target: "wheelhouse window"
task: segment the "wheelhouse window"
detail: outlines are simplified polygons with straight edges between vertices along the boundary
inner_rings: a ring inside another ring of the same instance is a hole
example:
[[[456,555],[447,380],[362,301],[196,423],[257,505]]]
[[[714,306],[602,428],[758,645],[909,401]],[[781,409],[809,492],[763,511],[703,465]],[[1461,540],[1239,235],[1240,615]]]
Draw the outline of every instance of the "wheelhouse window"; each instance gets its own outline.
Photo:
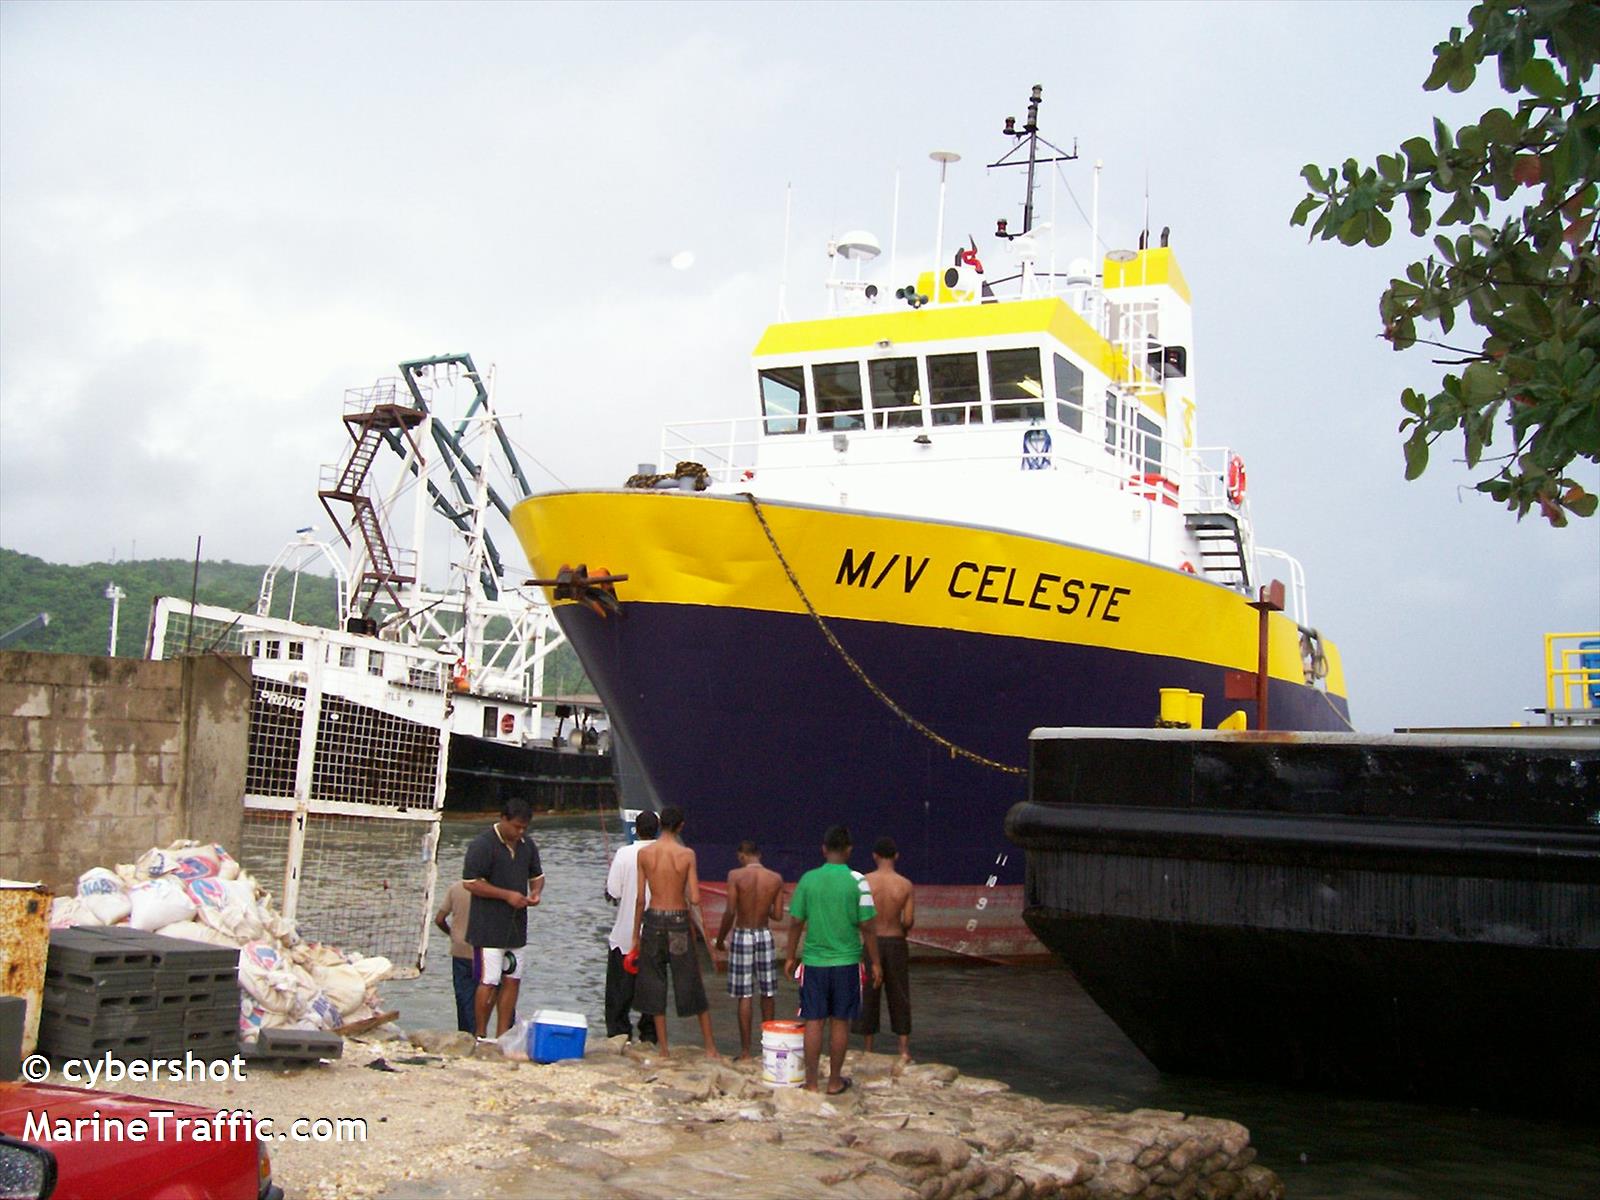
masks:
[[[369,650],[367,654],[367,671],[370,676],[382,676],[384,671],[384,656],[382,651]]]
[[[1152,419],[1139,413],[1136,417],[1136,431],[1134,445],[1142,454],[1142,472],[1147,475],[1159,475],[1162,470],[1162,447],[1160,426]]]
[[[766,434],[804,433],[805,429],[806,395],[803,368],[798,366],[763,369],[759,372],[760,386]]]
[[[994,422],[1042,421],[1045,414],[1039,349],[1034,347],[1020,349],[990,350],[987,355]]]
[[[1057,416],[1060,423],[1080,433],[1083,429],[1084,377],[1082,371],[1077,365],[1056,353],[1053,357],[1053,365]]]
[[[929,390],[933,425],[977,424],[983,422],[983,415],[979,379],[978,360],[976,354],[950,354],[928,356]]]
[[[860,363],[849,362],[812,365],[812,372],[817,418],[818,431],[836,431],[860,429],[864,427],[863,402]]]
[[[874,359],[868,363],[868,377],[873,415],[873,428],[885,428],[920,427],[923,423],[918,365],[915,358]]]

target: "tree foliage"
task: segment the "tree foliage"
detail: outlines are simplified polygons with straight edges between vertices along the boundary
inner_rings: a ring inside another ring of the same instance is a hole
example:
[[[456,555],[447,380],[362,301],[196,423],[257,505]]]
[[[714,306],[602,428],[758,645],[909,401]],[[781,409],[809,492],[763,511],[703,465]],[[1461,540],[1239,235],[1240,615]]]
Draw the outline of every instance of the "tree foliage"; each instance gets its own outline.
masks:
[[[1456,27],[1437,47],[1425,90],[1466,91],[1488,59],[1496,60],[1500,87],[1515,99],[1515,108],[1491,107],[1477,122],[1454,131],[1435,118],[1431,135],[1412,137],[1368,167],[1350,158],[1340,168],[1308,166],[1301,172],[1311,191],[1294,210],[1292,225],[1310,224],[1311,237],[1380,247],[1392,236],[1391,214],[1402,204],[1412,234],[1420,238],[1436,227],[1432,254],[1392,281],[1379,302],[1384,337],[1397,352],[1423,341],[1460,356],[1438,361],[1461,368],[1430,394],[1408,387],[1401,396],[1406,478],[1415,479],[1427,468],[1431,446],[1447,432],[1462,431],[1468,468],[1497,468],[1475,487],[1522,516],[1535,507],[1554,525],[1566,525],[1568,513],[1592,517],[1598,501],[1567,473],[1577,459],[1600,462],[1600,260],[1596,214],[1600,167],[1600,103],[1587,87],[1600,53],[1600,6],[1592,0],[1493,0],[1471,8],[1466,33]],[[1476,348],[1418,337],[1418,322],[1431,323],[1448,337],[1463,317],[1483,334]]]
[[[50,613],[51,623],[14,642],[9,649],[103,656],[107,648],[111,605],[104,592],[111,581],[123,589],[118,625],[117,654],[138,657],[144,653],[153,601],[160,596],[187,597],[194,586],[197,603],[253,613],[266,566],[202,560],[196,585],[193,562],[179,559],[138,560],[70,566],[50,563],[33,556],[0,547],[0,634],[12,629],[42,611]],[[337,622],[332,579],[308,573],[298,588],[294,618],[309,624],[332,628]],[[569,642],[560,644],[546,660],[545,693],[562,695],[587,694],[594,690]],[[289,581],[284,574],[275,590],[273,616],[287,617]],[[500,636],[501,630],[491,623],[489,636]]]

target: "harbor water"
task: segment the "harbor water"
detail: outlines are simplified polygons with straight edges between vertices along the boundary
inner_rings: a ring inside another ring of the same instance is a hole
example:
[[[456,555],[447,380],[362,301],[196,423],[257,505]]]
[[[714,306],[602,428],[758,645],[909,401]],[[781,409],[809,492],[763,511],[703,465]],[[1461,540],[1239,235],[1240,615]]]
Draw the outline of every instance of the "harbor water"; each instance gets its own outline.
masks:
[[[1006,1081],[1016,1090],[1050,1101],[1132,1108],[1153,1107],[1234,1119],[1249,1127],[1261,1162],[1283,1178],[1294,1200],[1591,1200],[1600,1193],[1600,1137],[1592,1126],[1477,1111],[1300,1091],[1272,1084],[1170,1076],[1157,1073],[1059,965],[1019,968],[953,962],[913,967],[914,1055]],[[518,1013],[553,1007],[588,1015],[591,1042],[604,1036],[603,1003],[607,934],[616,910],[603,896],[607,865],[621,837],[615,817],[609,815],[536,819],[530,831],[539,845],[546,877],[542,904],[530,912],[528,966]],[[454,1027],[448,942],[436,932],[429,944],[429,970],[420,978],[381,985],[387,1007],[399,1009],[404,1029]],[[485,822],[446,821],[439,845],[440,890],[458,875],[465,846]],[[725,1055],[737,1050],[737,1026],[722,976],[707,979],[718,1046]],[[672,1019],[669,1036],[680,1044],[699,1044],[696,1022]],[[792,981],[781,982],[776,1015],[793,1016],[797,999]],[[903,869],[915,880],[916,863],[906,860]],[[883,1043],[894,1045],[885,1025]]]

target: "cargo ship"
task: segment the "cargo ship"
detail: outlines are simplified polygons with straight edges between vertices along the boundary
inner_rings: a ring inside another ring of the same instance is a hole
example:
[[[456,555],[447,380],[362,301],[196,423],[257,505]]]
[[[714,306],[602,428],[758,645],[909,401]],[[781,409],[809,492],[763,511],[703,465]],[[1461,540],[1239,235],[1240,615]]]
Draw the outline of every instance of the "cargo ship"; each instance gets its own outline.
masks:
[[[943,197],[953,153],[936,152],[942,206],[933,255],[907,272],[868,230],[830,240],[827,312],[813,320],[780,319],[761,334],[753,355],[749,416],[666,427],[660,458],[619,488],[535,494],[512,507],[510,522],[654,803],[680,805],[713,892],[746,837],[790,880],[819,860],[824,829],[841,822],[854,832],[858,867],[878,836],[893,836],[919,892],[917,940],[925,949],[1009,960],[1044,953],[1022,921],[1022,860],[1003,835],[1005,812],[1026,795],[1028,731],[1043,725],[1152,726],[1161,688],[1196,695],[1199,722],[1258,725],[1264,703],[1276,729],[1347,730],[1350,716],[1338,650],[1310,621],[1303,572],[1292,557],[1256,543],[1243,456],[1199,440],[1191,293],[1166,232],[1055,270],[1055,250],[1032,215],[1037,173],[1074,159],[1039,133],[1037,87],[1022,125],[1008,119],[1009,148],[995,167],[1027,171],[1022,226],[944,246]],[[1261,594],[1270,574],[1284,577],[1280,610],[1265,611]]]

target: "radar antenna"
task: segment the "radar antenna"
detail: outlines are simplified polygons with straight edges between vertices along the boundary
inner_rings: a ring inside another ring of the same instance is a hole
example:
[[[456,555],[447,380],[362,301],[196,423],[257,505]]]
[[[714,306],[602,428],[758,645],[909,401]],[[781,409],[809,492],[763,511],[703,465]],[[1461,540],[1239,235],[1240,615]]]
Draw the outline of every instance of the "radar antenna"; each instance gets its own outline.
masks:
[[[1038,129],[1038,112],[1042,99],[1042,86],[1036,84],[1032,89],[1025,124],[1021,130],[1017,130],[1015,117],[1005,117],[1003,133],[1015,139],[1013,147],[996,162],[989,164],[990,168],[1026,165],[1027,175],[1023,227],[1020,233],[1008,232],[1008,220],[1004,218],[997,219],[996,237],[1009,240],[1027,235],[1033,228],[1033,202],[1036,165],[1076,160],[1078,156],[1076,139],[1072,152],[1068,153],[1041,136]],[[1056,156],[1043,158],[1039,157],[1040,143]],[[1025,162],[1019,157],[1024,146],[1028,149]]]

